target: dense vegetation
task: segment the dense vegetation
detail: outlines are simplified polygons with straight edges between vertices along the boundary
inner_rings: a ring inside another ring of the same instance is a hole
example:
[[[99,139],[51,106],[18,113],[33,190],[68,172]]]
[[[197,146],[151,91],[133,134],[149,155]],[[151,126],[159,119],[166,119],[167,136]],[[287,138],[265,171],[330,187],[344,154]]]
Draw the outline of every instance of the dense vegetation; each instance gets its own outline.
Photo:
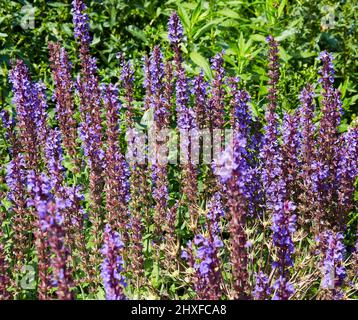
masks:
[[[90,298],[125,299],[348,299],[357,297],[357,213],[355,185],[357,178],[358,134],[356,121],[357,83],[356,3],[347,1],[187,1],[87,1],[88,9],[82,1],[35,1],[31,4],[5,0],[0,10],[1,112],[0,162],[1,166],[0,297],[6,299],[86,299]]]

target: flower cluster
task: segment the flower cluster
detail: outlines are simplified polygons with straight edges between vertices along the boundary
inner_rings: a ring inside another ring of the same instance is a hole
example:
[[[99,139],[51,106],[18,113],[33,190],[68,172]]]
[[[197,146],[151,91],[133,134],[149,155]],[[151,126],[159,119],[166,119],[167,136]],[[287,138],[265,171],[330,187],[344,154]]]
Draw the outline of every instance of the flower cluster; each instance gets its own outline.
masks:
[[[253,293],[253,295],[254,299],[259,300],[267,300],[270,296],[272,292],[272,290],[268,277],[262,271],[256,274],[255,275],[255,287]]]
[[[218,54],[211,59],[211,68],[214,72],[214,77],[210,92],[210,98],[208,104],[208,111],[210,119],[210,122],[213,128],[223,128],[224,122],[224,90],[223,85],[225,73],[223,66],[223,52]]]
[[[50,59],[53,79],[56,87],[53,98],[56,102],[56,115],[62,135],[64,146],[73,160],[75,165],[75,171],[78,171],[80,165],[77,153],[77,124],[74,117],[75,109],[73,101],[73,87],[74,87],[71,74],[72,69],[72,65],[69,59],[68,54],[65,49],[61,47],[60,43],[55,43],[49,42]]]
[[[118,231],[123,232],[126,230],[128,223],[128,211],[127,207],[130,196],[129,193],[129,184],[128,180],[129,174],[129,169],[123,154],[121,153],[118,145],[119,133],[119,114],[120,106],[118,98],[118,91],[116,87],[112,85],[103,85],[102,92],[103,100],[106,111],[106,120],[107,128],[106,132],[107,140],[107,145],[105,157],[105,182],[106,202],[107,222]]]
[[[202,70],[197,71],[184,61],[184,29],[176,12],[172,13],[168,23],[170,50],[158,43],[144,59],[143,87],[137,82],[142,78],[135,68],[137,60],[129,61],[122,52],[117,55],[119,62],[111,77],[103,77],[91,52],[88,14],[84,1],[74,0],[71,5],[79,59],[71,61],[62,43],[49,43],[50,63],[53,81],[53,104],[46,102],[51,87],[32,80],[28,67],[20,60],[13,61],[10,76],[14,104],[1,111],[2,134],[1,150],[9,153],[2,158],[6,174],[0,169],[0,181],[6,180],[6,186],[0,188],[0,298],[23,298],[56,299],[92,298],[104,292],[107,299],[147,298],[166,299],[187,297],[201,299],[296,299],[309,298],[342,299],[356,297],[350,287],[356,278],[357,252],[350,255],[353,238],[355,185],[358,174],[358,132],[354,125],[341,126],[342,104],[340,93],[334,86],[333,56],[327,52],[320,53],[319,85],[305,84],[296,110],[280,110],[280,80],[278,43],[272,36],[268,36],[268,93],[264,116],[254,94],[250,96],[245,81],[225,70],[225,52],[219,52],[211,58],[212,79],[208,79]],[[24,290],[18,280],[24,265],[35,265],[36,290]],[[320,286],[316,280],[320,273],[322,281]]]
[[[216,300],[221,298],[221,291],[220,287],[222,279],[221,270],[221,262],[219,258],[219,250],[224,246],[220,236],[220,229],[219,225],[220,219],[225,214],[222,208],[220,195],[217,192],[208,206],[208,209],[206,227],[207,235],[201,234],[196,235],[193,241],[188,243],[188,248],[182,252],[182,257],[189,260],[196,273],[195,280],[195,289],[200,299]],[[193,252],[195,249],[195,255]]]
[[[30,76],[28,68],[21,59],[13,63],[13,68],[10,73],[10,82],[12,83],[14,95],[13,102],[16,107],[17,121],[17,125],[19,129],[19,140],[21,144],[21,148],[24,152],[26,165],[27,169],[36,169],[40,163],[41,159],[41,151],[46,133],[45,112],[44,107],[46,107],[43,100],[44,99],[43,86],[32,82]]]
[[[89,31],[89,20],[88,15],[83,12],[87,9],[87,7],[84,2],[85,1],[79,0],[74,0],[72,3],[73,25],[74,23],[74,36],[76,40],[83,44],[89,44],[91,39]]]
[[[118,233],[112,230],[109,224],[107,224],[104,231],[104,244],[101,251],[105,258],[101,266],[101,275],[103,279],[105,288],[106,296],[107,300],[122,300],[126,298],[123,292],[123,288],[126,284],[125,279],[121,273],[123,269],[123,260],[120,254],[121,250],[124,246],[122,242]]]
[[[37,235],[38,249],[42,256],[49,253],[49,256],[44,257],[43,265],[41,267],[42,279],[42,292],[43,298],[47,298],[49,282],[48,269],[50,266],[52,270],[52,285],[57,288],[56,292],[59,299],[72,299],[71,287],[72,285],[72,274],[71,270],[68,266],[68,259],[70,255],[69,249],[65,247],[65,231],[63,227],[63,223],[64,219],[62,211],[66,206],[66,202],[62,199],[54,196],[51,191],[52,189],[51,182],[45,174],[37,175],[34,171],[30,171],[27,180],[27,187],[31,197],[28,201],[28,206],[35,208],[38,216],[39,229]]]
[[[227,204],[229,211],[229,216],[230,222],[229,229],[231,237],[230,240],[230,255],[234,280],[235,298],[246,299],[248,296],[248,269],[247,236],[245,232],[246,219],[248,214],[248,201],[250,197],[247,186],[248,178],[248,171],[249,167],[246,159],[247,153],[246,147],[247,145],[247,138],[243,136],[240,132],[236,132],[233,138],[233,145],[226,148],[222,155],[214,166],[214,171],[220,180],[228,197]]]
[[[342,294],[341,287],[346,276],[346,271],[343,263],[345,252],[345,248],[343,244],[343,235],[340,233],[336,233],[329,230],[320,235],[317,240],[321,248],[322,260],[321,264],[322,272],[323,276],[321,285],[323,289],[327,289],[331,298],[336,299],[342,299]]]

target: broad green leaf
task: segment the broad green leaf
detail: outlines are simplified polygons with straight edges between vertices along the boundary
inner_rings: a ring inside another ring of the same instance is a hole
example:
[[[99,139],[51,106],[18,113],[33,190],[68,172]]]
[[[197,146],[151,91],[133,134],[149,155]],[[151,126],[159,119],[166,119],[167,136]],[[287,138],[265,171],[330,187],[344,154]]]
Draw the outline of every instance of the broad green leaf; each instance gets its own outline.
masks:
[[[183,23],[184,29],[187,29],[184,31],[190,32],[191,26],[191,22],[187,12],[186,11],[182,5],[179,5],[178,8],[178,14],[180,18],[182,23]]]
[[[210,29],[214,26],[220,25],[222,23],[223,19],[221,18],[219,19],[215,19],[206,24],[201,28],[194,34],[193,39],[195,40],[201,37],[206,31]]]
[[[190,57],[192,61],[202,69],[208,78],[212,79],[212,74],[211,70],[210,65],[207,60],[207,59],[203,57],[200,53],[194,51],[190,53]]]
[[[132,25],[131,25],[126,28],[132,35],[141,40],[145,43],[147,43],[148,42],[146,36],[144,32],[137,27]]]
[[[250,38],[251,39],[255,41],[261,42],[265,42],[266,41],[266,37],[262,35],[258,34],[253,34],[255,35],[251,35]]]
[[[191,25],[193,26],[199,21],[200,13],[201,15],[202,5],[202,0],[200,0],[197,5],[195,9],[192,14],[191,19]]]

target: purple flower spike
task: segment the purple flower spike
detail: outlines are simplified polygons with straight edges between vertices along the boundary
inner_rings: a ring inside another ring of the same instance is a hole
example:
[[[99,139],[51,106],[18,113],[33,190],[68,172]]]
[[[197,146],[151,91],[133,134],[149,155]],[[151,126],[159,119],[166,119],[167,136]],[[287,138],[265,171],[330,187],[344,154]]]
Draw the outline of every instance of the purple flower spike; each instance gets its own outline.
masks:
[[[298,181],[298,177],[301,166],[300,156],[299,151],[301,146],[300,145],[299,120],[299,113],[297,112],[294,114],[284,114],[284,121],[282,131],[283,144],[282,148],[283,158],[283,173],[286,185],[287,198],[297,203],[297,199],[299,191]]]
[[[247,213],[248,211],[248,201],[250,194],[247,187],[249,167],[247,161],[247,139],[238,132],[234,132],[233,145],[229,145],[222,154],[218,161],[214,165],[214,171],[219,178],[223,186],[228,199],[227,204],[229,211],[229,217],[230,243],[231,251],[230,260],[231,260],[235,294],[235,298],[240,299],[247,299],[249,294],[248,273],[247,266],[248,268],[247,237],[245,231]]]
[[[125,61],[123,53],[117,53],[117,57],[122,68],[120,76],[121,85],[124,89],[125,103],[126,113],[126,117],[129,124],[129,127],[133,127],[134,123],[134,116],[135,116],[133,108],[134,94],[133,90],[134,80],[134,70],[132,65],[129,61]]]
[[[61,143],[61,135],[58,129],[54,129],[50,131],[48,136],[46,140],[45,151],[47,162],[47,166],[49,174],[51,178],[51,183],[54,189],[58,192],[62,183],[64,178],[63,174],[64,168],[62,164],[63,158]]]
[[[339,161],[339,149],[340,141],[338,129],[340,122],[341,111],[342,103],[340,99],[340,92],[333,87],[333,79],[334,71],[332,62],[333,56],[323,51],[320,55],[322,66],[319,71],[321,76],[320,81],[322,85],[322,96],[321,109],[322,115],[317,142],[317,156],[315,164],[317,167],[316,174],[317,178],[316,185],[318,195],[316,200],[318,205],[316,216],[317,221],[316,224],[321,226],[317,233],[323,232],[325,226],[332,228],[340,227],[341,217],[337,216],[337,209],[335,205],[336,194],[339,187],[337,179],[336,179]]]
[[[354,205],[354,182],[358,175],[358,163],[357,159],[358,151],[358,128],[351,128],[350,130],[341,136],[341,144],[339,154],[339,160],[336,179],[338,182],[338,213],[339,211],[338,221],[340,226],[340,230],[343,230],[348,218],[348,214],[352,209]]]
[[[27,66],[20,60],[18,60],[13,63],[13,67],[9,74],[10,82],[12,83],[14,95],[13,102],[16,107],[17,119],[17,125],[19,129],[19,141],[23,150],[27,169],[31,169],[36,170],[40,163],[41,148],[44,146],[44,138],[46,135],[46,115],[45,111],[46,105],[44,90],[43,86],[32,82]]]
[[[168,35],[170,43],[174,45],[178,45],[182,42],[183,38],[183,28],[179,17],[177,13],[178,12],[173,12],[170,17],[169,19],[168,26]]]
[[[321,233],[318,237],[318,243],[322,256],[321,264],[320,264],[322,272],[322,281],[321,285],[322,289],[326,290],[327,294],[326,298],[331,299],[339,300],[343,298],[343,292],[341,288],[344,280],[346,277],[346,272],[344,264],[345,254],[346,251],[343,242],[344,237],[341,232],[336,233],[330,230]]]
[[[121,256],[121,253],[124,246],[123,242],[121,240],[119,233],[112,230],[109,224],[107,224],[104,231],[104,244],[101,251],[104,256],[104,260],[101,266],[101,275],[103,279],[106,295],[106,300],[122,300],[126,299],[126,298],[123,292],[123,288],[126,284],[124,276],[121,274],[123,270],[123,260]]]
[[[208,127],[209,123],[207,122],[209,121],[208,116],[206,113],[207,109],[207,104],[206,100],[208,83],[204,81],[204,75],[202,71],[192,82],[192,93],[194,94],[195,98],[195,106],[196,114],[198,125],[201,129],[202,128]]]
[[[294,292],[294,288],[292,284],[291,283],[287,281],[287,279],[282,276],[280,276],[276,281],[273,286],[273,288],[275,291],[275,293],[273,297],[273,300],[287,300],[291,297]]]
[[[300,187],[302,191],[301,195],[299,197],[300,202],[299,211],[302,212],[302,216],[305,222],[306,223],[313,219],[313,212],[315,212],[314,208],[316,201],[316,196],[313,187],[314,184],[313,177],[315,173],[313,169],[313,165],[316,157],[315,151],[316,151],[315,147],[316,143],[315,138],[315,133],[316,129],[313,121],[315,108],[314,101],[314,87],[309,83],[302,91],[300,95],[301,106],[300,111],[301,142],[301,162],[302,168],[299,174],[302,183]]]
[[[65,49],[60,47],[60,43],[54,43],[50,42],[49,44],[50,58],[52,73],[55,85],[54,99],[56,103],[56,119],[58,120],[63,140],[64,147],[71,157],[75,165],[74,171],[78,172],[80,165],[80,160],[77,153],[77,123],[74,117],[75,109],[73,98],[74,85],[72,79],[72,67],[67,53]]]
[[[211,68],[214,72],[214,77],[212,85],[212,88],[210,92],[210,98],[208,104],[209,109],[208,110],[210,121],[212,128],[217,129],[222,129],[224,124],[224,102],[225,92],[223,86],[224,81],[225,71],[223,67],[224,60],[223,59],[223,53],[219,53],[211,59]]]
[[[69,250],[65,245],[65,235],[63,210],[67,207],[66,201],[53,195],[51,183],[48,177],[43,174],[38,175],[33,171],[28,173],[27,183],[28,191],[31,197],[28,202],[28,205],[35,208],[38,216],[38,229],[36,233],[36,244],[39,262],[39,299],[47,299],[48,291],[50,285],[50,281],[47,268],[51,267],[52,271],[52,286],[56,288],[56,293],[59,299],[72,299],[73,295],[71,291],[72,284],[72,270],[68,266],[70,254]],[[47,251],[50,247],[50,252]]]
[[[173,47],[174,51],[174,60],[177,73],[182,67],[182,60],[180,46],[183,40],[183,28],[181,22],[177,13],[173,12],[169,19],[168,26],[168,35],[169,41]]]
[[[102,92],[103,100],[106,111],[107,128],[106,132],[107,138],[107,147],[105,157],[106,164],[105,173],[106,208],[107,210],[107,222],[117,230],[123,233],[125,232],[128,222],[129,182],[129,168],[124,156],[120,151],[118,139],[119,139],[119,114],[120,104],[118,98],[118,89],[113,85],[104,85],[102,88]],[[129,239],[125,238],[126,242]]]
[[[253,292],[253,296],[255,300],[268,300],[272,292],[272,289],[269,282],[267,275],[262,272],[258,272],[260,273],[255,274],[255,287]]]
[[[87,8],[83,0],[76,0],[72,1],[72,9],[71,11],[73,16],[74,32],[75,39],[80,43],[82,44],[89,45],[91,40],[90,34],[89,31],[89,20],[88,15],[84,12]]]
[[[194,287],[199,299],[219,300],[222,295],[221,286],[222,279],[221,270],[221,262],[219,256],[219,251],[223,244],[220,235],[220,231],[219,222],[224,213],[221,202],[221,198],[219,193],[216,193],[208,205],[209,213],[208,211],[206,225],[207,234],[197,234],[192,242],[188,242],[187,249],[182,252],[182,258],[188,260],[189,265],[195,269],[196,274],[194,278]],[[195,246],[195,255],[193,249]]]

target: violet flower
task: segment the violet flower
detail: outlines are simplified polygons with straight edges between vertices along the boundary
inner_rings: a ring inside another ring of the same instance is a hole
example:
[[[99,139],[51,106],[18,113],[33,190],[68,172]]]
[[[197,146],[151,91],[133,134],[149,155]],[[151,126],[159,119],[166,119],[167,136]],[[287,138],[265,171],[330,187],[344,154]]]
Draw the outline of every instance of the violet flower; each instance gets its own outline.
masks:
[[[299,151],[301,146],[300,146],[299,119],[299,113],[297,112],[294,114],[284,114],[284,120],[282,130],[282,136],[283,140],[282,151],[283,156],[282,163],[284,179],[285,179],[287,199],[291,200],[297,203],[299,192],[298,176],[301,168],[301,164]]]
[[[87,14],[85,12],[87,8],[87,7],[83,0],[76,0],[72,1],[72,7],[71,11],[73,16],[74,32],[74,36],[77,41],[83,45],[89,45],[91,38],[89,31],[89,18]]]
[[[102,93],[104,104],[106,111],[107,128],[106,132],[107,138],[107,146],[105,158],[106,159],[105,178],[106,203],[107,221],[114,228],[124,234],[129,221],[128,211],[129,193],[129,167],[120,151],[119,144],[119,116],[120,104],[118,98],[118,91],[116,87],[110,84],[111,85],[103,85]]]
[[[274,113],[276,109],[277,105],[277,99],[278,97],[277,92],[277,88],[280,74],[279,70],[278,53],[279,53],[278,48],[278,42],[271,36],[267,36],[266,40],[269,46],[268,59],[268,75],[269,79],[268,86],[269,84],[268,97],[269,102],[268,109],[269,113]]]
[[[168,26],[168,36],[170,44],[173,46],[174,52],[174,61],[176,66],[177,72],[181,67],[182,59],[181,55],[180,46],[183,40],[183,27],[181,23],[180,19],[177,13],[173,12],[170,17],[169,19]]]
[[[208,109],[207,111],[209,115],[211,128],[218,129],[223,129],[224,125],[224,103],[225,91],[223,87],[224,81],[225,71],[223,67],[223,52],[216,54],[211,60],[211,64],[212,62],[211,68],[214,73],[214,77],[213,81],[211,85],[210,96],[208,103]]]
[[[56,129],[52,129],[49,134],[46,140],[45,151],[48,172],[51,179],[51,183],[54,189],[54,190],[58,192],[63,182],[64,178],[64,168],[62,164],[63,158],[63,153],[61,145],[61,136],[60,131]]]
[[[340,95],[339,91],[333,87],[334,77],[333,79],[334,72],[332,60],[333,56],[325,51],[320,54],[322,65],[319,71],[321,77],[319,81],[322,85],[322,105],[321,107],[322,115],[318,137],[316,166],[321,169],[317,174],[318,178],[317,185],[319,196],[317,200],[319,205],[316,213],[317,220],[321,225],[320,231],[324,230],[324,225],[335,227],[337,221],[336,210],[334,206],[338,186],[336,178],[337,170],[339,159],[339,140],[338,127],[340,123],[341,106]]]
[[[66,150],[69,154],[73,161],[75,166],[75,172],[79,171],[80,161],[77,154],[77,124],[75,118],[74,119],[75,107],[73,101],[73,83],[71,74],[72,66],[67,53],[65,49],[60,47],[60,43],[54,43],[50,42],[49,44],[50,58],[52,73],[55,85],[54,99],[56,102],[56,118],[58,121],[63,139],[63,143]]]
[[[123,242],[121,241],[120,234],[112,230],[109,224],[107,224],[104,231],[104,244],[101,251],[104,256],[104,260],[101,266],[101,275],[103,279],[106,295],[106,300],[122,300],[126,299],[126,298],[123,292],[123,288],[126,284],[124,276],[122,275],[123,267],[123,260],[121,256],[122,250],[124,246]]]
[[[315,138],[315,133],[316,129],[313,121],[315,108],[314,101],[314,89],[312,85],[308,84],[302,91],[300,95],[301,106],[300,110],[301,146],[301,171],[299,174],[301,183],[300,188],[302,192],[299,197],[299,210],[302,214],[303,222],[309,221],[314,218],[312,215],[316,211],[314,207],[316,206],[316,197],[313,186],[315,183],[313,179],[315,175],[314,170],[314,166],[316,155],[316,151],[315,147],[316,143]]]
[[[239,132],[241,136],[247,138],[247,151],[244,156],[245,156],[248,166],[246,176],[247,180],[246,185],[247,191],[250,195],[250,199],[248,202],[248,214],[251,216],[258,214],[262,211],[263,203],[263,190],[261,178],[261,164],[258,157],[258,151],[260,147],[261,139],[260,134],[257,127],[254,127],[254,123],[252,119],[252,115],[249,109],[249,103],[251,99],[250,95],[244,90],[239,90],[238,86],[239,80],[238,78],[229,78],[228,82],[230,87],[231,100],[230,104],[232,108],[232,127],[235,132]],[[251,135],[252,128],[255,132]]]
[[[13,86],[13,90],[14,94],[13,101],[16,107],[17,121],[17,125],[19,129],[19,141],[24,152],[24,156],[27,168],[35,170],[38,168],[41,158],[41,148],[43,145],[45,134],[45,110],[42,110],[45,106],[44,102],[43,87],[32,82],[30,76],[29,71],[23,61],[19,60],[13,63],[13,67],[10,73],[10,81]]]
[[[338,187],[337,194],[338,202],[337,215],[339,230],[343,231],[347,222],[349,212],[354,208],[354,189],[355,191],[354,183],[358,175],[358,163],[357,159],[358,151],[358,128],[352,128],[341,136],[341,143],[339,151],[338,160],[339,161],[336,174],[336,179]]]
[[[206,127],[208,127],[209,121],[207,113],[207,92],[208,84],[204,79],[204,75],[202,71],[198,76],[196,76],[192,82],[192,94],[194,95],[195,99],[195,107],[197,122],[200,129],[202,129]]]
[[[152,90],[151,101],[151,106],[154,116],[154,125],[151,129],[151,133],[153,136],[153,145],[151,146],[152,154],[150,155],[153,186],[153,198],[156,203],[155,208],[154,220],[156,233],[160,235],[165,224],[165,218],[167,210],[167,202],[169,197],[168,192],[167,167],[167,154],[163,154],[161,150],[166,141],[162,141],[163,137],[160,136],[163,131],[161,131],[169,128],[169,112],[163,96],[164,90],[164,70],[163,57],[159,47],[155,45],[150,60],[150,73]]]
[[[15,128],[16,123],[14,118],[7,110],[3,109],[0,113],[1,122],[2,124],[5,129],[5,138],[9,143],[10,144],[8,150],[10,155],[14,157],[18,154],[20,147]]]
[[[276,281],[273,286],[273,288],[275,291],[275,293],[273,297],[273,300],[288,300],[290,297],[294,292],[294,288],[292,284],[284,277],[283,276],[279,276],[279,277]]]
[[[91,56],[89,48],[90,41],[88,19],[86,12],[85,14],[86,7],[83,2],[79,0],[72,2],[73,9],[72,10],[76,40],[79,44],[79,48],[81,64],[81,73],[77,80],[77,90],[80,100],[80,108],[81,122],[79,130],[79,136],[83,143],[83,147],[89,168],[90,210],[90,214],[89,218],[92,224],[93,234],[93,252],[91,264],[93,266],[92,275],[94,284],[97,280],[97,271],[96,267],[99,261],[100,236],[98,236],[102,227],[102,194],[104,186],[104,179],[103,175],[105,160],[105,154],[103,148],[102,120],[101,115],[102,111],[101,104],[101,94],[99,84],[99,78],[96,63],[96,59]]]
[[[278,137],[278,117],[276,112],[277,102],[277,86],[279,78],[278,49],[278,44],[271,35],[267,39],[269,46],[269,69],[268,73],[269,79],[269,92],[268,97],[269,103],[265,115],[266,120],[265,133],[263,140],[262,150],[260,154],[264,167],[262,174],[263,174],[262,178],[266,192],[266,198],[267,206],[271,211],[275,205],[276,196],[274,184],[279,179],[281,174],[280,169],[282,159],[280,155]]]
[[[275,288],[274,300],[287,300],[294,292],[293,286],[288,282],[289,273],[289,269],[293,264],[291,256],[294,252],[294,245],[292,239],[292,235],[296,230],[296,216],[291,213],[296,209],[292,202],[286,201],[283,203],[276,203],[272,219],[273,243],[277,249],[277,260],[273,264],[274,268],[277,268],[279,277],[276,281],[273,287]]]
[[[12,224],[14,244],[12,248],[14,258],[17,262],[14,266],[15,272],[20,272],[23,263],[27,261],[26,254],[28,246],[28,242],[30,233],[35,231],[34,220],[27,208],[26,199],[26,173],[24,157],[19,153],[11,160],[7,166],[6,179],[6,183],[9,190],[8,195],[8,199],[11,203],[10,213],[12,211]]]
[[[31,207],[35,207],[38,217],[38,224],[39,229],[36,234],[36,244],[38,255],[39,263],[38,267],[39,271],[40,290],[39,295],[40,300],[48,298],[48,291],[50,286],[49,267],[52,269],[52,286],[56,287],[56,294],[59,299],[72,299],[71,286],[72,288],[72,272],[68,265],[69,261],[70,252],[65,246],[65,231],[63,227],[63,216],[62,211],[67,206],[63,199],[55,197],[51,192],[52,188],[50,180],[43,174],[38,175],[33,171],[28,173],[27,185],[30,196],[27,204]]]
[[[247,237],[245,231],[248,208],[248,200],[250,197],[247,187],[248,178],[247,176],[249,167],[247,161],[247,139],[238,132],[234,132],[232,145],[228,145],[218,160],[214,163],[213,168],[215,173],[224,187],[224,191],[227,197],[227,206],[229,210],[228,218],[230,222],[229,224],[230,238],[230,260],[232,265],[232,269],[234,285],[235,298],[240,299],[247,299],[249,295],[249,286],[247,242]]]
[[[255,300],[268,300],[272,292],[272,289],[268,278],[267,275],[262,272],[258,272],[260,273],[255,274],[255,287],[253,292],[253,296]]]
[[[322,276],[322,281],[321,285],[323,289],[327,290],[328,294],[328,298],[337,300],[342,299],[343,295],[341,288],[343,282],[346,277],[346,272],[344,264],[345,248],[343,242],[343,234],[338,232],[338,233],[333,232],[330,230],[328,230],[319,235],[318,239],[318,243],[321,250],[322,258],[321,262]]]
[[[197,183],[196,178],[197,174],[193,159],[191,158],[192,140],[197,132],[198,126],[197,128],[196,115],[194,109],[189,107],[189,96],[187,80],[184,69],[179,69],[176,84],[176,100],[177,122],[180,135],[180,149],[183,175],[182,179],[183,187],[183,193],[186,197],[189,203],[193,204],[196,202],[197,194]],[[196,220],[194,216],[194,220]]]
[[[124,106],[126,109],[126,120],[128,121],[129,127],[134,127],[134,108],[133,103],[134,99],[133,94],[134,96],[133,88],[134,90],[134,71],[133,67],[129,61],[126,62],[122,53],[118,53],[117,58],[119,59],[120,65],[122,68],[121,72],[120,77],[121,84],[124,89],[125,104]]]
[[[222,295],[221,284],[222,280],[221,269],[221,262],[219,256],[219,250],[224,246],[220,236],[220,229],[219,225],[220,219],[224,214],[219,193],[216,193],[208,205],[209,211],[206,217],[207,218],[206,225],[207,234],[202,234],[196,235],[193,242],[189,242],[187,249],[183,251],[182,256],[184,258],[188,258],[188,254],[193,255],[193,244],[195,245],[195,255],[193,256],[194,260],[188,259],[189,264],[195,269],[196,274],[194,284],[194,288],[199,299],[214,300],[218,300]]]

